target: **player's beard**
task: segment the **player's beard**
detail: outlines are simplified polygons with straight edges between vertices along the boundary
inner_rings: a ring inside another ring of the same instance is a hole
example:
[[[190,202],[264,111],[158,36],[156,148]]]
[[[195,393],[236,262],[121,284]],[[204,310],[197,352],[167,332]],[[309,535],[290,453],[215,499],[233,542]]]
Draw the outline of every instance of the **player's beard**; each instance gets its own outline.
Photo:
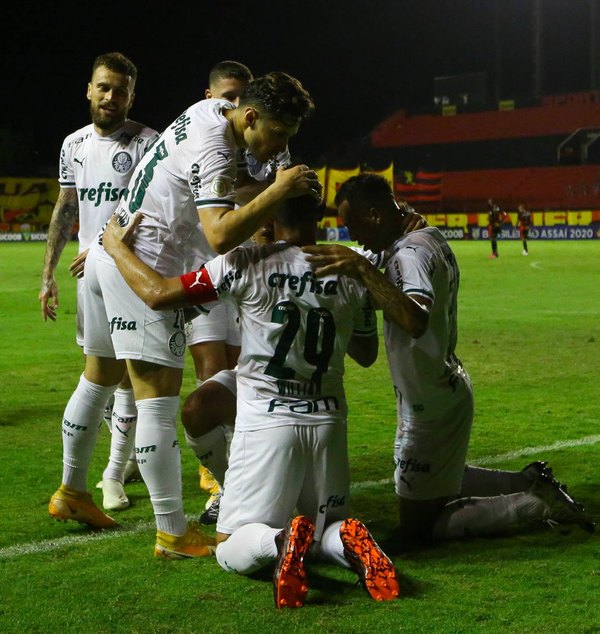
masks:
[[[127,112],[122,110],[112,111],[109,116],[101,109],[99,105],[90,104],[90,114],[93,124],[99,129],[109,133],[115,131],[121,127],[125,121],[127,116]]]

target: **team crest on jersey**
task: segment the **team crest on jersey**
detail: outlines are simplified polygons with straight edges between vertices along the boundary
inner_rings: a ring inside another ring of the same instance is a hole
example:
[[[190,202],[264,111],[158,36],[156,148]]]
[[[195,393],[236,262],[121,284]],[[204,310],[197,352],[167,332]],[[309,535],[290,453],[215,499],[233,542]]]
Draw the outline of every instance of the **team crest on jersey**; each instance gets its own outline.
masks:
[[[116,154],[113,159],[112,164],[114,169],[119,173],[123,174],[128,172],[132,168],[133,162],[132,158],[129,153],[123,151]]]
[[[233,183],[231,178],[223,176],[218,176],[212,181],[211,188],[211,193],[220,198],[225,197],[233,191]]]
[[[183,331],[178,331],[171,335],[168,342],[169,348],[172,354],[177,357],[182,357],[185,351],[186,343],[186,337]]]

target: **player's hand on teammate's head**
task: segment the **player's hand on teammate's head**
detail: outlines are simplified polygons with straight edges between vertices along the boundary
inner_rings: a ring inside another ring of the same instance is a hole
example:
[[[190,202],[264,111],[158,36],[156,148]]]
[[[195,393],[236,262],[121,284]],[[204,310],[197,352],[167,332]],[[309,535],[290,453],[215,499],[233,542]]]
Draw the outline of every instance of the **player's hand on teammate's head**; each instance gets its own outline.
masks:
[[[310,264],[316,276],[320,277],[337,274],[341,274],[360,279],[361,267],[368,263],[366,259],[355,251],[343,245],[328,245],[320,244],[303,246],[302,250],[307,256],[307,260]]]
[[[275,182],[278,185],[286,188],[287,197],[295,197],[307,194],[318,200],[321,200],[322,192],[322,186],[318,179],[316,172],[306,165],[297,165],[286,168],[281,167],[277,170]]]
[[[407,234],[413,231],[427,227],[428,223],[424,216],[418,213],[411,207],[405,204],[401,209],[404,217],[401,227],[403,235]]]

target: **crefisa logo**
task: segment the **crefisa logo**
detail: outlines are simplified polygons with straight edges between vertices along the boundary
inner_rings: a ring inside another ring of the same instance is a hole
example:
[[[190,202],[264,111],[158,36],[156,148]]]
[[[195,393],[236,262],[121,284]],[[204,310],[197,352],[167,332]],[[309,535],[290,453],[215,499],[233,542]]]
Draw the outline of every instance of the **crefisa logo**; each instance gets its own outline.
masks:
[[[112,164],[114,169],[119,173],[123,174],[128,172],[132,168],[133,162],[130,154],[124,151],[120,151],[113,158]]]

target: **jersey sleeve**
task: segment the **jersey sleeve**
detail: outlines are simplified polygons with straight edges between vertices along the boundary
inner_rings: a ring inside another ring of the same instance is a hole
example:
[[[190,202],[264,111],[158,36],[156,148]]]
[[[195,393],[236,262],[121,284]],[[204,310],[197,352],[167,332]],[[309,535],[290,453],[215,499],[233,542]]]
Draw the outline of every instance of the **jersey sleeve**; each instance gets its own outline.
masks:
[[[235,187],[237,172],[237,149],[231,145],[222,127],[216,126],[211,130],[207,130],[197,144],[202,148],[201,152],[189,157],[189,162],[186,168],[190,188],[192,192],[197,209],[214,207],[233,209],[235,205]]]
[[[385,256],[385,252],[375,253],[369,250],[356,246],[350,246],[349,248],[359,254],[366,258],[371,264],[377,268],[382,268],[384,262]]]
[[[432,281],[432,270],[431,255],[428,249],[420,245],[403,244],[394,254],[387,264],[387,275],[398,288],[408,295],[418,295],[434,300],[434,291]]]
[[[236,302],[242,295],[249,277],[249,261],[244,248],[237,248],[225,254],[216,257],[205,264],[207,272],[218,298]]]
[[[58,181],[61,188],[73,188],[76,186],[71,153],[72,143],[69,143],[69,136],[63,142],[61,149],[59,161],[59,177]]]

